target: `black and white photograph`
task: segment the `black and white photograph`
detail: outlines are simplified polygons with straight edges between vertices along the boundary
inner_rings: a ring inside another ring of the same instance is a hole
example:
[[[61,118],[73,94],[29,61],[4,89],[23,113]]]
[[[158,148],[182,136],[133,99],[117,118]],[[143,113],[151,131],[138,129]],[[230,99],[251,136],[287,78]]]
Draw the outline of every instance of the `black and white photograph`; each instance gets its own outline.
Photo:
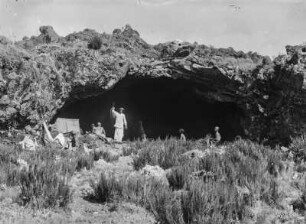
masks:
[[[0,0],[0,224],[298,224],[306,224],[306,0],[8,0]]]

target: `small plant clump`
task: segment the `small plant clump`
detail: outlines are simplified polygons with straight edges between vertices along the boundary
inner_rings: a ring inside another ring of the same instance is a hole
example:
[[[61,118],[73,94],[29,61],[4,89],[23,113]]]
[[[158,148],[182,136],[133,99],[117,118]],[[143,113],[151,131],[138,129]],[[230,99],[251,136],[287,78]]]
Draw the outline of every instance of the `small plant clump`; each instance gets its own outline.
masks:
[[[88,47],[89,49],[98,50],[100,49],[102,45],[102,41],[100,37],[99,36],[95,36],[91,38],[88,43]]]
[[[105,176],[107,175],[103,173],[101,173],[99,181],[97,184],[91,183],[93,184],[91,184],[94,190],[94,194],[92,195],[94,198],[96,200],[100,202],[110,202],[122,196],[122,192],[123,188],[122,184],[117,180],[116,179],[114,175],[112,175],[109,177]]]

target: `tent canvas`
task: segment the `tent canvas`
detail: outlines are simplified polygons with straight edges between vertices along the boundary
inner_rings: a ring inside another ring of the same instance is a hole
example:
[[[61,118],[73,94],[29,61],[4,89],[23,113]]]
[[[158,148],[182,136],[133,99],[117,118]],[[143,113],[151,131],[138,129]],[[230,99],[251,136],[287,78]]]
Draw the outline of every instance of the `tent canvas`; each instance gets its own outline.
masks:
[[[72,132],[80,133],[80,130],[79,119],[75,119],[61,118],[57,118],[55,124],[58,131],[62,133]]]

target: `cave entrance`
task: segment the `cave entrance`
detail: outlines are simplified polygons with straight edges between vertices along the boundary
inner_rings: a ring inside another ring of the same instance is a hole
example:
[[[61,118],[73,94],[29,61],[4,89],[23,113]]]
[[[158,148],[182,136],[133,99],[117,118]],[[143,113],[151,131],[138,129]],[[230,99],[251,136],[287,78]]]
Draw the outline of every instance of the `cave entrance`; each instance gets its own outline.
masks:
[[[241,121],[243,118],[243,111],[234,103],[208,102],[196,94],[197,83],[185,80],[176,80],[165,78],[136,79],[126,77],[119,82],[110,90],[100,95],[79,100],[71,103],[67,103],[58,113],[55,117],[72,118],[76,118],[80,119],[80,125],[83,131],[89,131],[91,124],[100,121],[107,132],[107,136],[112,136],[114,131],[109,112],[112,102],[116,102],[116,109],[124,106],[129,128],[125,135],[125,139],[134,140],[138,135],[138,121],[142,119],[145,132],[149,138],[155,138],[159,137],[164,138],[168,136],[178,136],[178,132],[179,128],[184,128],[186,132],[187,137],[196,139],[204,137],[207,133],[213,133],[213,126],[219,126],[221,135],[223,140],[232,140],[237,135],[243,135],[243,130],[241,126]]]

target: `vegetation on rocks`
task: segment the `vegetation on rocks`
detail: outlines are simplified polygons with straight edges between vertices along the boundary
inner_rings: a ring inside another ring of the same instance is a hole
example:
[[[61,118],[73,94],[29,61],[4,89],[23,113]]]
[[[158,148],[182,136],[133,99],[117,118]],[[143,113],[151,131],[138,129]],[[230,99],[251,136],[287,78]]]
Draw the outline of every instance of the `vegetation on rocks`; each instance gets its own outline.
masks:
[[[88,47],[89,49],[98,50],[100,49],[102,45],[102,40],[97,36],[95,36],[91,38],[88,44]]]
[[[29,124],[34,126],[40,122],[44,113],[44,119],[51,120],[58,111],[68,102],[93,95],[97,95],[110,89],[126,76],[138,78],[161,77],[190,80],[208,90],[201,94],[207,101],[218,102],[232,102],[236,104],[244,111],[245,117],[242,124],[248,137],[254,140],[262,140],[267,139],[274,145],[281,143],[289,144],[290,137],[295,137],[305,129],[305,121],[303,114],[305,104],[305,62],[304,46],[287,46],[287,55],[278,56],[272,63],[269,58],[253,52],[246,53],[229,48],[217,48],[200,44],[174,41],[153,46],[145,42],[137,31],[128,25],[121,29],[117,29],[111,34],[102,34],[90,29],[60,37],[50,26],[41,27],[39,36],[24,39],[16,43],[8,42],[3,37],[0,46],[0,128],[4,129],[9,126],[24,127]],[[42,102],[50,102],[46,105],[41,105]]]

